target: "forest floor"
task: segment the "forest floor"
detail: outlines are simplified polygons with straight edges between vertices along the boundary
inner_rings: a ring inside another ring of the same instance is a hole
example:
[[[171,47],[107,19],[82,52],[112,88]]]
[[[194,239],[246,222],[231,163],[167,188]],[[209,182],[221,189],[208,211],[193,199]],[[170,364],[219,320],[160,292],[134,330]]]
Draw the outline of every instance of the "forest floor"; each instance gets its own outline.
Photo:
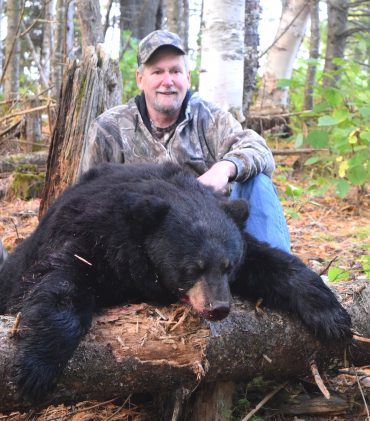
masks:
[[[277,157],[278,169],[274,176],[285,210],[291,235],[292,251],[299,256],[316,271],[325,274],[329,268],[337,267],[347,271],[349,279],[366,279],[365,266],[369,266],[368,253],[370,241],[370,211],[368,197],[360,196],[354,191],[345,199],[339,199],[331,190],[320,196],[308,191],[309,177],[303,173],[294,174],[291,169],[295,158]],[[277,396],[256,414],[253,420],[308,420],[312,421],[369,420],[367,412],[368,408],[363,402],[361,391],[365,392],[369,403],[370,387],[370,367],[362,367],[364,376],[360,385],[358,377],[348,373],[338,373],[334,376],[328,376],[324,379],[332,390],[339,392],[337,396],[339,400],[327,401],[314,391],[311,397],[310,390],[315,388],[311,381],[301,379],[295,383],[291,383],[284,389],[285,403]],[[0,204],[0,237],[9,252],[37,226],[38,218],[39,198],[26,201],[18,199],[1,199]],[[71,407],[51,407],[39,415],[33,414],[30,419],[39,420],[64,419],[77,421],[88,420],[128,420],[137,421],[146,419],[138,408],[133,407],[129,410],[111,402],[105,403],[85,402]],[[236,421],[241,419],[270,391],[271,385],[262,382],[263,387],[251,390],[250,385],[242,387],[232,420]],[[301,396],[307,408],[305,416],[286,415],[277,409],[290,400],[294,397]],[[12,414],[6,419],[17,420],[25,420],[29,414]],[[295,197],[284,193],[292,190],[292,185],[301,192]],[[321,412],[320,416],[314,414],[318,407]]]

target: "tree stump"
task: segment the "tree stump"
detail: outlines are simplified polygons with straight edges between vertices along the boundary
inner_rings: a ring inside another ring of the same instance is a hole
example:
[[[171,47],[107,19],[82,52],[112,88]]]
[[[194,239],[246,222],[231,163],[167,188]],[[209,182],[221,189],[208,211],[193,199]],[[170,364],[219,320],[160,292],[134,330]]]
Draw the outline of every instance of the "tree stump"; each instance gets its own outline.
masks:
[[[49,206],[60,194],[64,189],[75,181],[79,163],[80,154],[92,120],[107,109],[117,105],[121,102],[122,90],[121,76],[117,62],[112,60],[104,51],[102,45],[98,43],[97,47],[87,47],[78,66],[76,60],[68,62],[60,94],[56,120],[52,134],[47,166],[46,179],[40,206],[40,217],[44,214]]]

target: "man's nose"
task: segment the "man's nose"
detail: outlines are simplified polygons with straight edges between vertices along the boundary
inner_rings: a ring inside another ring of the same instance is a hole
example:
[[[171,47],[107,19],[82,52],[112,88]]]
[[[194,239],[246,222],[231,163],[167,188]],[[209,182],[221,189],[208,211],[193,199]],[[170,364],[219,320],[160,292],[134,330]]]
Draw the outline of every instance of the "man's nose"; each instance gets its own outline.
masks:
[[[173,85],[173,81],[172,76],[169,72],[166,72],[163,74],[162,85],[167,86],[171,86]]]

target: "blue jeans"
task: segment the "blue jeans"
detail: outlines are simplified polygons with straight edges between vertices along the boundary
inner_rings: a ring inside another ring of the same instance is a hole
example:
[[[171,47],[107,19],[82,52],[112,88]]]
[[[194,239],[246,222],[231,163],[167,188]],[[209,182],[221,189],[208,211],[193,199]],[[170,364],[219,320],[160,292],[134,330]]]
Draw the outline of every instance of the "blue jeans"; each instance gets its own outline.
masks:
[[[279,248],[290,253],[290,241],[288,229],[280,201],[279,200],[276,189],[269,177],[264,174],[260,174],[242,183],[234,183],[231,193],[230,198],[235,199],[241,198],[248,200],[250,207],[250,213],[245,225],[246,231],[251,234],[259,240],[269,243],[271,246]]]

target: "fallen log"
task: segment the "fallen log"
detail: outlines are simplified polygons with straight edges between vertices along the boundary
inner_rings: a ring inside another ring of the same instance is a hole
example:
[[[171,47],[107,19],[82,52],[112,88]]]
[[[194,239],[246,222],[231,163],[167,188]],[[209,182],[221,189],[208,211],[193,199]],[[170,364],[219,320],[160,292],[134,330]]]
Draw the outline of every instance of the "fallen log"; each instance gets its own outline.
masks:
[[[48,152],[41,151],[39,152],[30,153],[24,154],[17,154],[5,156],[0,158],[0,174],[5,173],[10,173],[16,170],[17,167],[24,164],[29,164],[34,165],[38,167],[46,167]]]
[[[95,317],[90,331],[78,348],[65,371],[56,391],[45,404],[68,403],[85,400],[103,400],[145,392],[154,396],[182,390],[190,394],[202,382],[248,381],[259,374],[267,378],[284,379],[309,374],[309,362],[314,358],[321,370],[330,367],[344,367],[346,357],[354,364],[370,364],[370,344],[357,341],[346,354],[341,347],[328,347],[321,344],[297,321],[284,314],[265,308],[257,311],[253,303],[236,300],[233,310],[225,320],[215,323],[206,322],[191,314],[188,308],[178,305],[160,307],[138,304],[108,309]],[[14,386],[11,381],[11,368],[16,352],[16,336],[8,336],[16,318],[11,316],[0,316],[0,376],[1,380],[0,412],[29,409],[29,403],[18,400]],[[370,338],[370,324],[368,318],[370,303],[370,282],[345,283],[333,289],[338,293],[343,304],[351,314],[355,332]]]

